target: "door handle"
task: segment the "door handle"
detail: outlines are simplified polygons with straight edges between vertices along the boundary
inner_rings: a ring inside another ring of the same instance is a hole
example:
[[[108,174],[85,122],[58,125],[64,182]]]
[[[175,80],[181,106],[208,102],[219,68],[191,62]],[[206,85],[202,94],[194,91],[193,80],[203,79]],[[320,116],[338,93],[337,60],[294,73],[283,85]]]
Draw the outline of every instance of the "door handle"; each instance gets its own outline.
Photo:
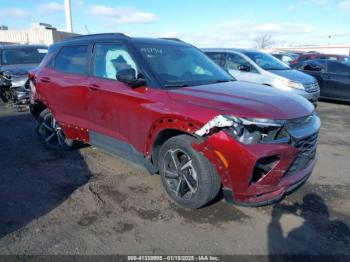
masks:
[[[41,76],[40,81],[46,83],[50,83],[51,81],[49,77],[42,77]]]
[[[100,90],[100,86],[96,84],[92,84],[88,86],[89,90],[96,92]]]

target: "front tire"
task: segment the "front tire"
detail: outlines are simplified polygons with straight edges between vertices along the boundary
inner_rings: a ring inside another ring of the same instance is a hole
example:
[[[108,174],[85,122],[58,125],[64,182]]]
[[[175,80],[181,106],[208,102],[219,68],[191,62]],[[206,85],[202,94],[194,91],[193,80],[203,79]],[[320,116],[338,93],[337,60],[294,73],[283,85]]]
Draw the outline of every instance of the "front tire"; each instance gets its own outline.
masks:
[[[37,133],[39,138],[48,149],[60,151],[68,150],[74,147],[74,141],[66,138],[60,126],[59,126],[51,112],[47,108],[40,113],[40,114],[37,120],[38,124],[37,125]]]
[[[184,208],[195,209],[199,208],[211,202],[217,195],[221,187],[220,178],[212,164],[200,153],[193,149],[192,144],[196,142],[196,138],[186,135],[180,135],[167,140],[162,146],[159,153],[159,169],[162,182],[168,194],[175,203]]]

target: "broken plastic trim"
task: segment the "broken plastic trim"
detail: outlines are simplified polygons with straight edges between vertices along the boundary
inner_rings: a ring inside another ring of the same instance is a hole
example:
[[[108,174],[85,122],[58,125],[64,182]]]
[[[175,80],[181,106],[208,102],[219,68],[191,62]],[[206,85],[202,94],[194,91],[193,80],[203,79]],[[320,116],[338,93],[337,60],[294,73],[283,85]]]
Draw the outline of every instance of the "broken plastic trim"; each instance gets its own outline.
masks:
[[[281,127],[285,124],[285,120],[260,119],[249,119],[223,115],[218,115],[208,122],[201,128],[195,132],[196,135],[203,136],[210,133],[211,129],[215,127],[219,128],[228,127],[234,126],[235,127],[239,125],[248,126],[252,126],[254,125],[260,127]]]
[[[281,131],[286,121],[282,120],[264,119],[252,119],[242,118],[226,115],[219,115],[214,118],[208,122],[201,128],[194,133],[199,136],[204,136],[219,129],[224,128],[228,128],[227,133],[232,136],[240,142],[245,144],[268,143],[287,143],[289,140],[289,134],[282,134],[286,137],[280,137]]]
[[[194,133],[199,136],[203,136],[209,134],[212,128],[216,127],[220,128],[233,126],[235,123],[234,121],[222,115],[218,115],[208,122],[201,128]]]

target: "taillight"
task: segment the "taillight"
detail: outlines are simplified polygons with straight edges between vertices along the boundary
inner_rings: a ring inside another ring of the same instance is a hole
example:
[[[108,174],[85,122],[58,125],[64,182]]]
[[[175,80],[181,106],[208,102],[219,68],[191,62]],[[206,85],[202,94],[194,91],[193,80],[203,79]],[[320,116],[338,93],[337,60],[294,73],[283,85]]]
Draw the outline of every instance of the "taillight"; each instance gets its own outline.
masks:
[[[29,71],[28,74],[28,79],[30,80],[34,80],[35,76],[35,73],[31,71]]]

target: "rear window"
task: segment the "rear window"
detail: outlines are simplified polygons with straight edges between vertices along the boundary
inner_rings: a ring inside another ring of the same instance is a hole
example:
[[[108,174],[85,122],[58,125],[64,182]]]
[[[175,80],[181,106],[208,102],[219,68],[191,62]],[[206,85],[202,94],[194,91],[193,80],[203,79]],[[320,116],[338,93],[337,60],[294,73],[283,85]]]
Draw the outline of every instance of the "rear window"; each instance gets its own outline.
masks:
[[[15,48],[3,49],[1,55],[1,64],[5,65],[26,64],[39,64],[47,52],[47,48],[41,47],[43,48],[31,48],[27,47],[25,48]]]
[[[59,52],[55,59],[54,66],[55,70],[62,72],[74,74],[85,75],[87,74],[88,49],[88,45],[81,45],[79,46],[71,46],[63,47]]]

